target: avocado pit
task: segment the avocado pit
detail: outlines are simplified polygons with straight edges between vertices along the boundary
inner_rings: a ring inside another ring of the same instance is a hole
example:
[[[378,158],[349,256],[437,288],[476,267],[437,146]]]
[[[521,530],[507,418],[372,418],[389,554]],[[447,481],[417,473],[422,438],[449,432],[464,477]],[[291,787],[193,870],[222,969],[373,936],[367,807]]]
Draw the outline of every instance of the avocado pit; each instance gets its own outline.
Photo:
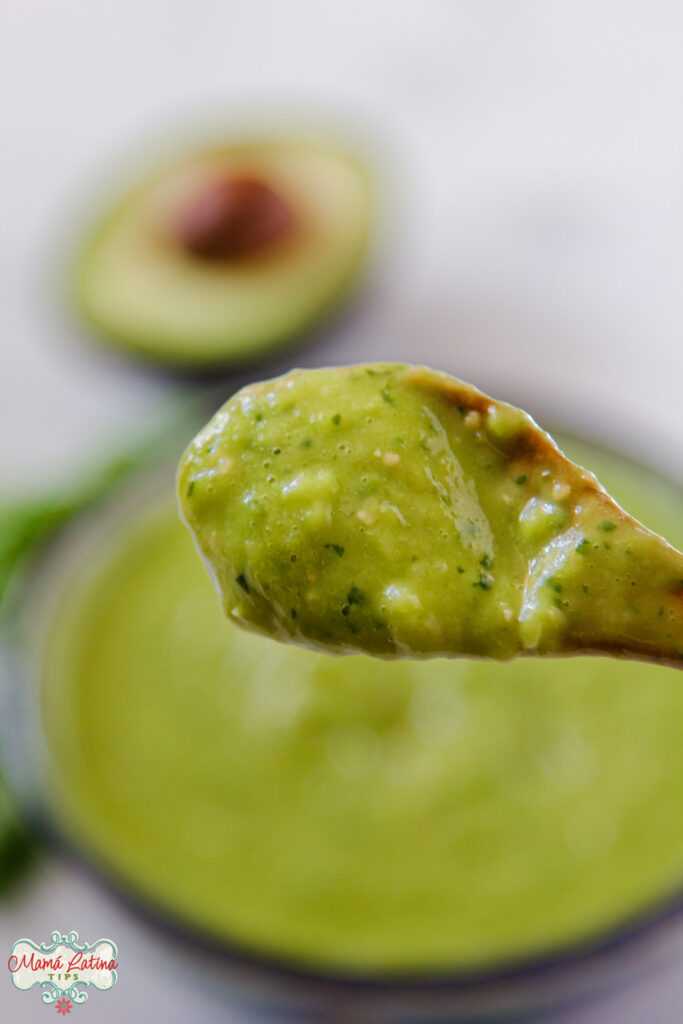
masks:
[[[188,253],[201,258],[212,260],[248,257],[282,240],[292,233],[295,222],[292,210],[270,186],[257,178],[244,176],[226,178],[208,183],[192,200],[182,213],[176,225],[177,240]]]

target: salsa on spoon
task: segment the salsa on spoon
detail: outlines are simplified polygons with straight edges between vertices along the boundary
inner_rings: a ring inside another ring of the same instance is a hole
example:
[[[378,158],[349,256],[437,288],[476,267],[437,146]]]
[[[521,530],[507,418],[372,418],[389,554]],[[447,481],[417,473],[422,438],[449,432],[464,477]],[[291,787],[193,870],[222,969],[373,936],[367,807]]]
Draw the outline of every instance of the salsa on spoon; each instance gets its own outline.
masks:
[[[446,374],[419,365],[371,364],[318,370],[295,370],[277,379],[247,386],[230,399],[189,445],[177,472],[180,510],[220,594],[226,615],[242,626],[284,640],[339,653],[361,651],[386,657],[473,656],[507,659],[520,654],[606,653],[683,665],[683,555],[628,514],[606,493],[593,474],[570,461],[528,414]]]

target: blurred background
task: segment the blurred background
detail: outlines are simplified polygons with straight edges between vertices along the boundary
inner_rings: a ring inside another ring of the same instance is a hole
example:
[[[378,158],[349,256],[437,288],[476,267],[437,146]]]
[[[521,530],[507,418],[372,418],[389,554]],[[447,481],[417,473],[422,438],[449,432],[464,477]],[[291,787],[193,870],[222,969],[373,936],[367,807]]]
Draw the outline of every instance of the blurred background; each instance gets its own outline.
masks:
[[[286,356],[283,366],[389,359],[430,363],[526,407],[540,419],[633,451],[683,482],[683,132],[681,125],[683,10],[671,3],[452,2],[269,0],[115,0],[107,4],[76,0],[4,0],[1,46],[4,261],[4,339],[0,353],[0,471],[4,493],[43,491],[111,449],[116,440],[152,426],[193,384],[84,342],[87,334],[63,300],[63,280],[92,198],[127,169],[128,158],[205,123],[245,123],[259,115],[307,118],[311,124],[342,126],[371,152],[378,189],[378,222],[369,273],[351,312]],[[121,978],[114,992],[88,1001],[90,1019],[241,1020],[208,985],[197,986],[190,963],[169,973],[163,944],[150,945],[148,932],[98,885],[56,854],[45,854],[32,875],[0,905],[0,949],[24,934],[38,940],[58,927],[118,941]],[[676,1023],[683,1003],[683,970],[674,962],[639,986],[561,1019],[591,1024]],[[8,1020],[32,1022],[42,1012],[35,997],[14,991],[4,981],[0,1001]]]

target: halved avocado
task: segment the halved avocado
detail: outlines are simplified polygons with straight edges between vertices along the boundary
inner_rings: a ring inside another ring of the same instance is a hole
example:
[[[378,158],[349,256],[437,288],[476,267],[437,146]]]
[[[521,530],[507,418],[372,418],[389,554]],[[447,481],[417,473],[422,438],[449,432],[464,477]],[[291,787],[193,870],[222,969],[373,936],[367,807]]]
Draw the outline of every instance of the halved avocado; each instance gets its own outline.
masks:
[[[88,322],[103,338],[152,359],[197,369],[246,361],[305,332],[338,304],[357,277],[368,240],[371,215],[371,190],[368,172],[356,158],[343,150],[307,141],[279,141],[229,145],[188,155],[158,170],[116,205],[96,227],[79,258],[75,276],[76,302]]]

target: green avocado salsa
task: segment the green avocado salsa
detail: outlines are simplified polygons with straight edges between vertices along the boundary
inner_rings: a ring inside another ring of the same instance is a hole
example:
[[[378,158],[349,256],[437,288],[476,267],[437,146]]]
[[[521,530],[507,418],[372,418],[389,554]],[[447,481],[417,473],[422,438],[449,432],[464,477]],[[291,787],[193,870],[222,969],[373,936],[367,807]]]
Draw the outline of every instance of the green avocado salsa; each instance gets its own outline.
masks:
[[[297,372],[243,389],[231,398],[191,443],[178,469],[180,511],[218,588],[227,616],[247,628],[329,651],[360,651],[384,656],[471,655],[507,659],[517,654],[604,651],[683,661],[683,556],[624,512],[603,489],[593,474],[570,461],[525,412],[489,398],[465,383],[425,367],[366,365]]]
[[[564,659],[386,661],[359,655],[339,658],[272,641],[237,628],[225,618],[169,498],[122,520],[118,533],[104,533],[99,559],[83,563],[62,591],[44,656],[43,709],[57,808],[81,843],[129,888],[202,932],[311,967],[350,971],[430,972],[487,967],[588,940],[669,898],[683,881],[683,696],[678,671],[649,664],[583,657]],[[610,490],[646,522],[682,543],[681,493],[650,474],[595,450],[567,443],[567,452],[595,468]]]

